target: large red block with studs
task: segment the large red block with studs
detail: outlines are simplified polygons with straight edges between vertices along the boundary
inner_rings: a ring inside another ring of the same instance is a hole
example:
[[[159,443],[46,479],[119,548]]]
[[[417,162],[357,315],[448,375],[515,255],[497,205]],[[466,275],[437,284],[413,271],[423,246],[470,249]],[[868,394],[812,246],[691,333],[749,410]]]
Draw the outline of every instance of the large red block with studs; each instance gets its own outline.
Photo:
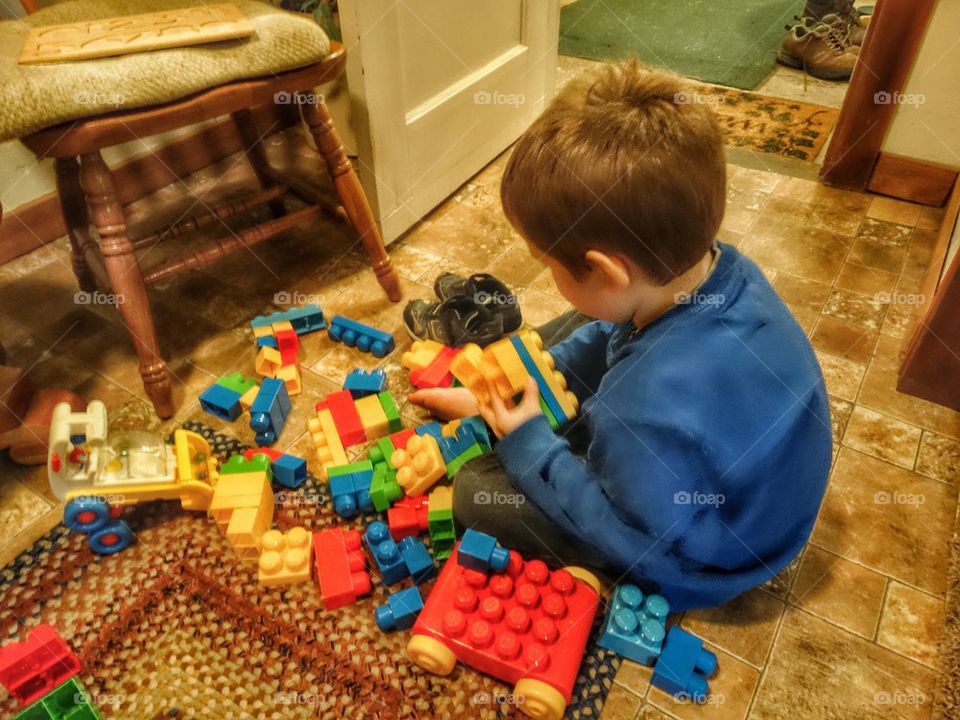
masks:
[[[81,667],[79,659],[69,648],[52,625],[40,624],[30,632],[26,641],[9,644],[0,648],[0,682],[22,706],[29,705],[78,673]]]
[[[346,530],[336,527],[314,533],[313,538],[314,561],[317,581],[320,587],[323,606],[327,611],[356,602],[357,598],[370,592],[372,585],[365,556],[363,552],[361,534],[356,530]]]

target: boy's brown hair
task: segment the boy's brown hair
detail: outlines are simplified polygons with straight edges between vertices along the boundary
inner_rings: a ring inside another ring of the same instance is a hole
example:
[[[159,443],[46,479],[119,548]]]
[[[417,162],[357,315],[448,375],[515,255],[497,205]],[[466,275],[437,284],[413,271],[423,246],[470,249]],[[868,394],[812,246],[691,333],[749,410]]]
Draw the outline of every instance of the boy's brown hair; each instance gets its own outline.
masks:
[[[643,68],[635,59],[612,65],[606,65],[568,83],[518,141],[508,163],[501,184],[501,200],[508,219],[534,246],[558,260],[577,277],[585,270],[584,255],[590,249],[621,253],[634,261],[656,284],[665,284],[695,265],[709,250],[724,213],[726,167],[720,128],[712,111],[704,103],[690,102],[702,96],[686,91],[680,78]]]

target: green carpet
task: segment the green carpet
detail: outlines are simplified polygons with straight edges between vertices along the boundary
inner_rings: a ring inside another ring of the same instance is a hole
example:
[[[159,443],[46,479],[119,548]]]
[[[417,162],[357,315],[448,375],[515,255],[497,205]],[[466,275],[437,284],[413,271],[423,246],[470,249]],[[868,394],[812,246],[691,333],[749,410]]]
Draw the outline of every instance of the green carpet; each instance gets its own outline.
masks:
[[[785,33],[784,27],[803,8],[804,0],[580,0],[561,9],[559,53],[600,60],[613,60],[634,55],[645,63],[662,67],[699,80],[748,90],[756,88],[774,67],[776,52]]]

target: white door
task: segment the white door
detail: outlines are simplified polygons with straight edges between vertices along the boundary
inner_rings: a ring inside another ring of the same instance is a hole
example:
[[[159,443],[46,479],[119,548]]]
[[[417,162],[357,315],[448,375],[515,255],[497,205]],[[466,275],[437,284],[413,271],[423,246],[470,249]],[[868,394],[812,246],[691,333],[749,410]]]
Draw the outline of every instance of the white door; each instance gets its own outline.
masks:
[[[380,222],[385,242],[394,240],[516,139],[542,109],[553,92],[559,30],[559,0],[340,0],[339,6],[357,144],[361,180]]]

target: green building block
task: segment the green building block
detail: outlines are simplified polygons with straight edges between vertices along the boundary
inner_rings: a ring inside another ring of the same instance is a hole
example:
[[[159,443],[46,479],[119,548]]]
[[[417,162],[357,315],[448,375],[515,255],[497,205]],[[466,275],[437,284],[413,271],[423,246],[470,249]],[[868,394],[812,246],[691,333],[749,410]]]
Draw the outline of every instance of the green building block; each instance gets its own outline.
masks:
[[[375,466],[379,463],[385,463],[389,464],[392,456],[396,449],[389,437],[383,437],[376,440],[375,444],[370,447],[368,451],[368,458]]]
[[[269,457],[265,455],[255,455],[251,460],[247,460],[241,455],[232,455],[226,463],[221,464],[219,471],[221,476],[226,475],[262,471],[266,472],[268,479],[272,480],[272,470]]]
[[[229,374],[219,377],[216,384],[232,390],[241,395],[245,394],[248,390],[257,385],[255,379],[247,379],[239,372]]]
[[[546,416],[551,427],[554,430],[558,429],[559,425],[557,420],[547,405],[542,396],[539,399],[540,407],[543,412]]]
[[[374,472],[370,487],[370,497],[375,509],[380,512],[386,511],[393,503],[401,498],[404,493],[396,481],[396,472],[385,463],[376,463],[374,467]]]
[[[102,720],[102,716],[95,705],[88,703],[89,696],[84,687],[74,676],[51,691],[15,716],[13,720]]]
[[[475,443],[468,448],[468,449],[446,464],[447,470],[447,477],[452,479],[459,470],[467,461],[484,455],[484,450],[479,444]]]
[[[326,468],[327,478],[335,477],[345,475],[359,474],[373,472],[373,464],[368,460]]]
[[[442,560],[449,558],[456,540],[456,535],[451,511],[434,512],[434,518],[428,514],[429,532],[431,547],[435,559]]]
[[[390,433],[395,433],[403,430],[400,414],[394,401],[391,395],[387,390],[378,394],[378,397],[388,421],[388,428]]]

